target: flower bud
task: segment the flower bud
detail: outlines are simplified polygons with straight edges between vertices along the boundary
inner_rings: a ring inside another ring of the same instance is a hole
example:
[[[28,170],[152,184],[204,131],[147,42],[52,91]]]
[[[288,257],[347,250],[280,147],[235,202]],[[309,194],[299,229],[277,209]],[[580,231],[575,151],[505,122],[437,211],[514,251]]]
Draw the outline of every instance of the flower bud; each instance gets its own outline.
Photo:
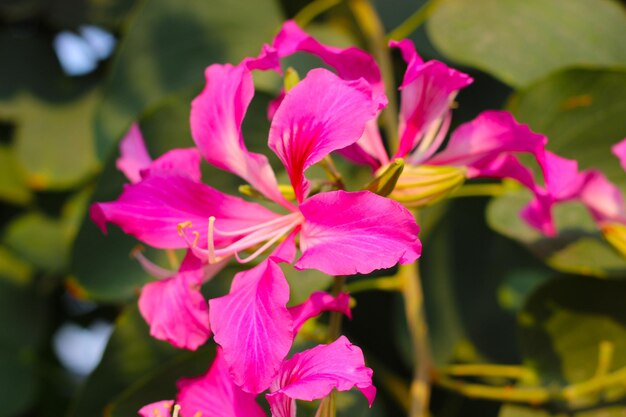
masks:
[[[394,189],[388,197],[391,198],[410,208],[414,208],[426,206],[439,201],[464,183],[466,171],[465,168],[446,166],[418,165],[420,166],[406,166],[398,179]]]

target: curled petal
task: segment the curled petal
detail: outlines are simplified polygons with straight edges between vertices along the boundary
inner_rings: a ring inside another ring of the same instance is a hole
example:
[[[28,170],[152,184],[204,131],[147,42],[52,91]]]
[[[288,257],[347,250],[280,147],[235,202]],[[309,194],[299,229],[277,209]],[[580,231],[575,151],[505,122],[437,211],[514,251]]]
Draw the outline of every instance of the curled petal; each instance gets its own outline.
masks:
[[[207,373],[199,377],[179,380],[177,385],[179,390],[177,401],[181,408],[181,417],[193,417],[197,416],[208,417],[265,417],[265,413],[257,403],[254,395],[245,392],[233,383],[229,373],[227,364],[224,360],[222,350],[218,347],[216,353],[216,357]]]
[[[358,273],[367,274],[377,269],[390,268],[399,262],[403,264],[414,262],[421,254],[421,244],[417,236],[419,228],[410,212],[399,203],[367,191],[350,193],[343,191],[333,191],[318,194],[306,200],[300,207],[305,219],[302,229],[300,246],[303,253],[295,265],[296,269],[317,269],[330,275],[350,275]]]
[[[151,164],[152,160],[147,150],[139,127],[137,123],[133,123],[129,130],[120,142],[120,156],[116,161],[116,166],[127,178],[130,182],[135,183],[141,180],[140,170],[147,168]]]
[[[612,153],[618,158],[623,169],[626,171],[626,138],[621,141],[613,146],[612,149]]]
[[[253,187],[272,200],[288,208],[293,207],[279,192],[276,179],[265,155],[249,152],[244,144],[241,128],[241,124],[254,93],[253,79],[249,67],[252,63],[259,64],[259,61],[244,61],[238,66],[214,64],[205,69],[206,86],[199,96],[193,100],[190,117],[192,136],[202,155],[209,163],[221,169],[234,173],[250,183]]]
[[[293,341],[293,321],[286,305],[289,298],[289,287],[282,271],[275,261],[269,258],[254,268],[235,275],[229,295],[210,300],[210,317],[213,328],[215,341],[223,348],[225,360],[229,367],[234,382],[245,391],[256,394],[268,388],[276,374]]]
[[[474,120],[459,126],[452,135],[445,149],[427,161],[428,164],[439,165],[468,166],[469,170],[469,177],[480,177],[480,167],[484,165],[486,161],[496,158],[503,153],[520,152],[533,154],[541,167],[545,168],[545,145],[548,141],[545,136],[532,132],[528,126],[518,123],[510,113],[503,111],[488,111],[482,113]]]
[[[172,409],[174,405],[174,401],[170,400],[165,400],[146,405],[139,410],[138,413],[141,417],[170,417],[172,413]]]
[[[259,205],[220,192],[208,186],[180,176],[152,176],[136,184],[126,185],[122,194],[116,201],[94,204],[90,210],[92,220],[105,232],[107,222],[117,224],[124,232],[132,235],[149,245],[159,248],[184,248],[188,246],[187,242],[179,235],[178,226],[184,223],[189,224],[188,233],[197,233],[199,242],[206,242],[208,218],[212,215],[218,219],[223,230],[238,230],[280,217]],[[216,239],[216,245],[224,243]]]
[[[309,72],[306,78],[288,92],[273,118],[270,130],[269,147],[274,150],[285,166],[290,177],[297,198],[300,203],[308,193],[308,181],[303,174],[306,169],[321,160],[332,151],[344,148],[356,142],[363,133],[366,122],[375,116],[375,109],[371,100],[368,85],[362,81],[344,81],[329,71],[322,69],[316,69]]]
[[[294,333],[297,333],[307,320],[316,316],[326,311],[330,311],[341,312],[351,319],[350,297],[347,293],[341,292],[336,297],[324,292],[316,291],[302,304],[289,308],[289,311],[293,319]]]
[[[358,347],[351,344],[346,337],[342,336],[333,343],[326,345],[319,345],[311,349],[296,354],[290,359],[284,362],[280,370],[279,376],[266,396],[272,409],[273,417],[290,417],[285,411],[295,410],[294,399],[309,401],[325,397],[334,389],[341,391],[349,390],[353,387],[357,387],[363,394],[371,405],[375,397],[376,390],[372,383],[372,370],[365,366],[362,352]]]
[[[147,167],[141,170],[141,177],[144,179],[153,176],[179,176],[186,177],[199,183],[201,179],[200,160],[200,156],[196,148],[190,148],[188,149],[175,149],[167,152],[155,160]]]
[[[396,157],[404,157],[410,153],[422,139],[426,133],[430,131],[443,120],[448,112],[452,101],[460,89],[466,87],[473,82],[473,78],[466,74],[451,68],[439,61],[434,61],[423,62],[415,50],[414,44],[410,40],[406,39],[399,42],[391,42],[391,46],[399,48],[407,64],[407,68],[401,88],[402,92],[401,98],[399,130],[400,142]],[[423,160],[435,151],[439,144],[426,144],[425,150],[420,148],[418,152],[423,155]]]
[[[364,51],[354,47],[346,48],[339,48],[323,45],[300,28],[292,21],[286,21],[272,44],[279,56],[284,57],[299,52],[306,52],[317,56],[328,65],[335,69],[340,77],[345,80],[357,80],[362,78],[371,85],[372,97],[379,109],[387,105],[387,99],[384,92],[384,85],[380,71],[373,57]]]

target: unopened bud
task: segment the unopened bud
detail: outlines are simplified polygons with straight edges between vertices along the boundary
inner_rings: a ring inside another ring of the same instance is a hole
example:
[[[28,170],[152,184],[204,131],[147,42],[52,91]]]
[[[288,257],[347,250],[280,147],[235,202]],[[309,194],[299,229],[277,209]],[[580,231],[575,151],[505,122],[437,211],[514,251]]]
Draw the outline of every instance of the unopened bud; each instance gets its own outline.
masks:
[[[404,168],[404,160],[399,158],[394,160],[389,164],[380,168],[377,172],[375,177],[364,189],[382,196],[388,196],[394,189],[398,180],[399,179]]]
[[[440,200],[462,185],[465,180],[466,170],[462,168],[450,166],[441,166],[421,165],[419,166],[406,166],[399,178],[393,191],[389,196],[391,198],[410,208],[416,208],[426,206],[434,203]]]
[[[292,67],[288,67],[285,72],[284,83],[284,88],[286,92],[288,92],[300,82],[300,78],[298,72]]]

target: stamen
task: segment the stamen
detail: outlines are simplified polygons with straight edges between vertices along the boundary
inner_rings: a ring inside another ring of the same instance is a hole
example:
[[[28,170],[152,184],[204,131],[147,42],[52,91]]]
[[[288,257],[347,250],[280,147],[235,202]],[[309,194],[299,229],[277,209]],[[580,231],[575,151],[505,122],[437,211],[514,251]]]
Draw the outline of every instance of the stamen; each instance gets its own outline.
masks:
[[[179,404],[175,404],[173,410],[172,417],[179,417],[180,410],[181,408]]]
[[[186,229],[192,226],[192,222],[190,221],[184,221],[186,222],[179,223],[177,226],[179,236],[181,236],[185,241],[189,247],[193,249],[197,246],[199,239],[199,232],[195,231],[192,231],[192,236],[193,234],[194,238],[193,242],[190,242],[188,237],[186,233],[185,232]]]
[[[216,220],[214,216],[210,216],[212,217],[209,217],[208,226],[208,249],[209,263],[213,264],[217,261],[215,256],[214,237],[214,226],[215,220]]]
[[[438,123],[434,123],[420,143],[418,147],[408,158],[408,162],[413,165],[417,165],[426,160],[435,153],[445,138],[450,126],[452,113],[448,111],[443,118],[438,121]]]
[[[175,274],[175,272],[168,270],[157,265],[146,258],[142,252],[143,248],[140,244],[131,251],[131,257],[137,260],[145,271],[150,275],[156,278],[161,279],[169,278]]]
[[[246,263],[254,259],[275,243],[288,231],[293,227],[291,225],[279,230],[275,233],[277,234],[269,240],[260,248],[252,254],[245,258],[241,259],[236,251],[235,256],[239,263]]]

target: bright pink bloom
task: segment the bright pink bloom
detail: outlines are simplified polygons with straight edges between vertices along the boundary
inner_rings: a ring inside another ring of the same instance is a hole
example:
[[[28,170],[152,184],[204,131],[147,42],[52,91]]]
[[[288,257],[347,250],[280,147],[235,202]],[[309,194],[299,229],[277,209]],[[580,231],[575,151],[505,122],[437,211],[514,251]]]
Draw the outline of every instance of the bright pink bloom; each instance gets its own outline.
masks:
[[[199,414],[203,417],[265,417],[265,413],[255,400],[256,395],[245,392],[233,382],[230,376],[227,365],[223,357],[223,350],[218,347],[214,361],[207,373],[199,377],[180,380],[177,385],[179,390],[177,402],[181,407],[181,417],[193,417]]]
[[[282,364],[279,374],[266,396],[271,407],[273,417],[295,417],[296,405],[295,399],[310,401],[323,398],[334,389],[341,391],[349,390],[353,387],[357,387],[367,399],[370,407],[376,395],[376,390],[372,383],[372,370],[364,365],[364,360],[362,352],[358,347],[351,344],[346,337],[342,336],[333,343],[326,345],[321,345],[297,354]]]
[[[210,300],[210,317],[213,328],[215,341],[224,348],[224,359],[228,365],[235,383],[247,392],[258,393],[268,388],[271,382],[275,377],[281,363],[289,351],[296,333],[306,320],[325,311],[340,311],[349,315],[349,297],[345,294],[341,294],[336,298],[324,293],[314,293],[304,304],[288,309],[289,287],[282,271],[276,262],[274,257],[270,257],[254,268],[237,274],[234,279],[229,295]]]
[[[362,351],[350,343],[346,337],[342,336],[333,343],[326,345],[321,345],[297,354],[281,363],[279,372],[271,383],[270,392],[265,395],[271,407],[272,417],[292,417],[296,415],[296,399],[308,401],[324,398],[334,389],[345,391],[355,387],[361,391],[371,406],[376,394],[376,389],[372,383],[372,370],[365,366]],[[181,417],[193,417],[197,415],[204,417],[261,417],[265,415],[255,400],[255,395],[246,393],[231,380],[222,349],[218,348],[215,359],[208,372],[200,377],[180,380],[178,384],[179,391],[176,402],[181,406]],[[141,409],[150,410],[151,405]]]

